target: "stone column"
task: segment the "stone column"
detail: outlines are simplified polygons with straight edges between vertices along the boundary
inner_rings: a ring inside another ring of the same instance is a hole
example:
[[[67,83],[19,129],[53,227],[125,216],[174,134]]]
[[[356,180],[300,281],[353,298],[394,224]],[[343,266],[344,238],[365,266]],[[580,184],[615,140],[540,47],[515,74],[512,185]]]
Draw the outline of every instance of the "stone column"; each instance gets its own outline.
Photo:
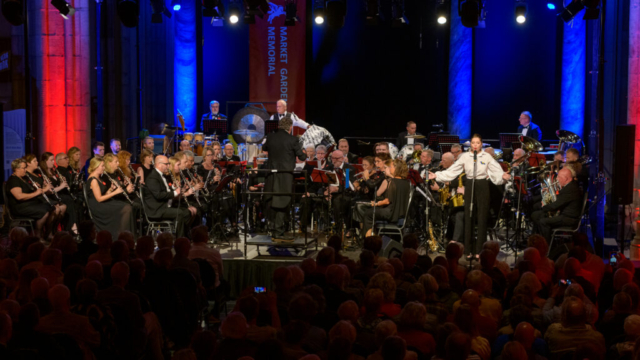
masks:
[[[637,141],[640,139],[640,0],[630,0],[629,23],[629,48],[628,71],[628,113],[627,124],[636,124],[636,139],[634,155],[634,189],[633,208],[637,213],[640,202],[638,191],[640,188],[640,142]],[[631,248],[631,258],[635,260],[640,260],[640,214],[636,219],[636,234],[633,240]]]
[[[82,149],[83,159],[89,156],[91,133],[90,92],[90,39],[89,26],[93,23],[89,11],[89,0],[73,0],[69,2],[76,10],[75,14],[66,21],[48,0],[38,0],[29,4],[30,40],[30,58],[37,95],[34,101],[38,110],[34,115],[39,153],[49,151],[53,153],[66,152],[72,145]]]

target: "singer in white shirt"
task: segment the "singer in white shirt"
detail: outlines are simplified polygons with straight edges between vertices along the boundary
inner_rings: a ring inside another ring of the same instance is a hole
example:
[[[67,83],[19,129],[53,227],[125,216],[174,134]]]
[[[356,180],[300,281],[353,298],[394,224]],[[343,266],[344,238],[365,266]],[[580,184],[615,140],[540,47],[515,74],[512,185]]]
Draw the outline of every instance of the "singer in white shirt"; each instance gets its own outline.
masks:
[[[471,140],[471,147],[469,151],[462,154],[454,164],[446,170],[429,174],[429,180],[435,179],[441,182],[454,181],[463,171],[466,175],[464,199],[465,215],[465,252],[472,255],[480,253],[483,244],[487,239],[487,224],[489,219],[490,199],[489,180],[499,186],[510,179],[510,175],[504,172],[496,160],[490,155],[482,150],[482,137],[475,133]],[[472,243],[473,230],[477,219],[477,240]],[[475,184],[473,181],[475,173]]]

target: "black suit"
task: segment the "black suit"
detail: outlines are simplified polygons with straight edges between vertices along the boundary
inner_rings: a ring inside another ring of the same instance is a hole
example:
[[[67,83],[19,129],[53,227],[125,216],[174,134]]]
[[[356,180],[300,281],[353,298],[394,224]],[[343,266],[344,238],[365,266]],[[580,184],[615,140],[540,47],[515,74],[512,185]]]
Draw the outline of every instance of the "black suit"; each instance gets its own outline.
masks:
[[[306,156],[302,149],[298,138],[279,128],[276,132],[267,135],[266,143],[263,146],[263,150],[269,153],[268,161],[266,167],[269,169],[290,171],[295,170],[296,158],[302,161],[306,160]],[[270,195],[266,194],[265,199],[269,211],[270,225],[276,236],[284,235],[285,232],[284,223],[285,216],[291,200],[291,196],[287,195]],[[287,193],[292,191],[293,179],[294,177],[292,173],[271,173],[265,178],[266,183],[265,188],[265,192],[283,192]]]
[[[347,154],[347,159],[349,164],[357,164],[358,162],[358,160],[359,156],[355,154],[350,152],[348,153]]]
[[[531,122],[528,126],[527,135],[525,136],[532,138],[541,142],[542,136],[541,130],[539,126]],[[522,125],[520,125],[517,132],[521,134],[524,128]]]
[[[331,206],[332,206],[335,223],[337,227],[337,231],[340,232],[344,223],[351,225],[352,212],[350,210],[353,191],[346,191],[346,173],[348,168],[349,174],[348,181],[350,182],[349,189],[354,190],[351,186],[355,181],[355,175],[357,171],[353,166],[343,163],[341,170],[343,180],[340,181],[340,186],[338,192],[332,193]],[[337,170],[331,162],[325,166],[324,170],[334,171],[338,172],[340,169]]]
[[[233,154],[231,158],[228,158],[225,154],[220,161],[227,161],[225,162],[232,161],[237,162],[241,161],[239,157],[240,156],[234,155]]]
[[[399,133],[396,141],[396,145],[398,148],[398,150],[401,150],[403,146],[407,144],[407,140],[409,140],[405,137],[408,135],[407,131],[402,131],[404,132]],[[414,144],[417,143],[422,143],[416,139],[414,139],[414,140]],[[422,135],[421,133],[417,132],[416,131],[415,135]]]
[[[147,216],[151,219],[175,220],[177,217],[177,224],[176,233],[177,237],[182,237],[185,233],[184,228],[189,222],[191,218],[191,214],[187,209],[183,209],[176,207],[168,208],[168,201],[174,199],[174,192],[168,190],[161,176],[155,168],[150,173],[145,179],[145,187],[143,191],[145,206],[147,212]]]
[[[552,229],[560,227],[572,227],[576,226],[580,219],[582,210],[582,194],[576,181],[571,181],[559,191],[555,201],[542,207],[541,209],[532,213],[532,219],[539,229],[539,231],[549,242],[551,237]],[[555,213],[560,209],[560,214],[556,216],[546,216],[550,212]]]

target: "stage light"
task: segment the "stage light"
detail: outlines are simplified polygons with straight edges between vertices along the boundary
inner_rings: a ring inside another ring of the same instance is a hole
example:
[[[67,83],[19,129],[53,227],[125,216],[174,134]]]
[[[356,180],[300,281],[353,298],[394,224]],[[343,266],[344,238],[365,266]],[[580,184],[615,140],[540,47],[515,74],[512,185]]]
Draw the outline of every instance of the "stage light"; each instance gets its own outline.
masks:
[[[458,2],[458,10],[463,26],[468,27],[484,27],[485,12],[484,11],[484,4],[482,0],[466,0]]]
[[[347,8],[346,4],[346,0],[327,0],[325,8],[326,16],[326,20],[329,27],[340,28],[344,26],[345,19]]]
[[[238,16],[234,14],[231,14],[229,18],[229,20],[232,24],[236,24],[239,20]]]
[[[23,4],[22,0],[2,0],[2,12],[7,21],[14,26],[18,26],[24,24],[25,18],[23,15]]]
[[[285,3],[285,23],[284,21],[285,26],[295,26],[296,22],[300,21],[299,20],[297,16],[297,6],[295,0],[286,0]]]
[[[515,14],[517,23],[522,24],[526,22],[527,9],[527,5],[526,2],[522,1],[516,1],[515,10]]]
[[[203,7],[202,12],[203,16],[205,17],[224,18],[224,6],[221,0],[203,0],[202,3]]]
[[[547,8],[550,10],[555,10],[556,8],[555,4],[551,3],[547,3]]]
[[[164,0],[150,0],[151,5],[153,13],[152,14],[152,20],[151,18],[152,23],[162,23],[163,21],[162,14],[163,16],[163,14],[169,18],[171,18],[171,13],[167,8],[165,4]]]
[[[175,11],[179,11],[181,8],[181,1],[179,0],[172,0],[171,5],[173,10]]]
[[[137,0],[119,0],[117,4],[117,13],[123,25],[131,28],[137,26],[139,17],[139,5]]]
[[[229,21],[231,24],[235,24],[239,21],[241,14],[241,2],[237,1],[238,0],[232,0],[229,4]],[[244,16],[244,22],[247,23],[247,13],[245,13]],[[255,21],[253,18],[253,23],[255,23]]]
[[[442,25],[447,23],[449,14],[448,4],[443,0],[438,3],[436,10],[437,22]]]
[[[375,25],[379,24],[379,12],[380,12],[379,8],[380,4],[379,4],[378,0],[367,0],[366,3],[366,20],[367,24],[371,25]]]
[[[75,8],[71,7],[69,3],[67,1],[63,0],[52,0],[51,3],[60,13],[60,14],[65,20],[70,18],[70,17],[74,15],[75,11]]]
[[[256,15],[262,18],[268,13],[271,7],[269,2],[266,0],[245,0],[245,11],[251,14]]]
[[[314,5],[313,11],[314,21],[317,25],[321,25],[323,24],[325,20],[324,5],[324,0],[315,0]]]
[[[572,20],[578,12],[580,12],[583,8],[584,10],[584,6],[580,0],[572,0],[563,10],[560,14],[560,17],[564,20],[562,21],[568,22]]]

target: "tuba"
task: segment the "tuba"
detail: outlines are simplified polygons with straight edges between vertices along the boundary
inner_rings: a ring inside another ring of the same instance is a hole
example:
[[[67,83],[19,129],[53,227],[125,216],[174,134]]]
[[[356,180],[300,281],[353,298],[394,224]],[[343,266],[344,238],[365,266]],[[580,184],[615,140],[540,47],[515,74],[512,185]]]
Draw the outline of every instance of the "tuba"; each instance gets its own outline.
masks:
[[[423,150],[415,150],[410,157],[409,161],[410,160],[413,160],[414,163],[420,163],[420,159],[422,151]]]

